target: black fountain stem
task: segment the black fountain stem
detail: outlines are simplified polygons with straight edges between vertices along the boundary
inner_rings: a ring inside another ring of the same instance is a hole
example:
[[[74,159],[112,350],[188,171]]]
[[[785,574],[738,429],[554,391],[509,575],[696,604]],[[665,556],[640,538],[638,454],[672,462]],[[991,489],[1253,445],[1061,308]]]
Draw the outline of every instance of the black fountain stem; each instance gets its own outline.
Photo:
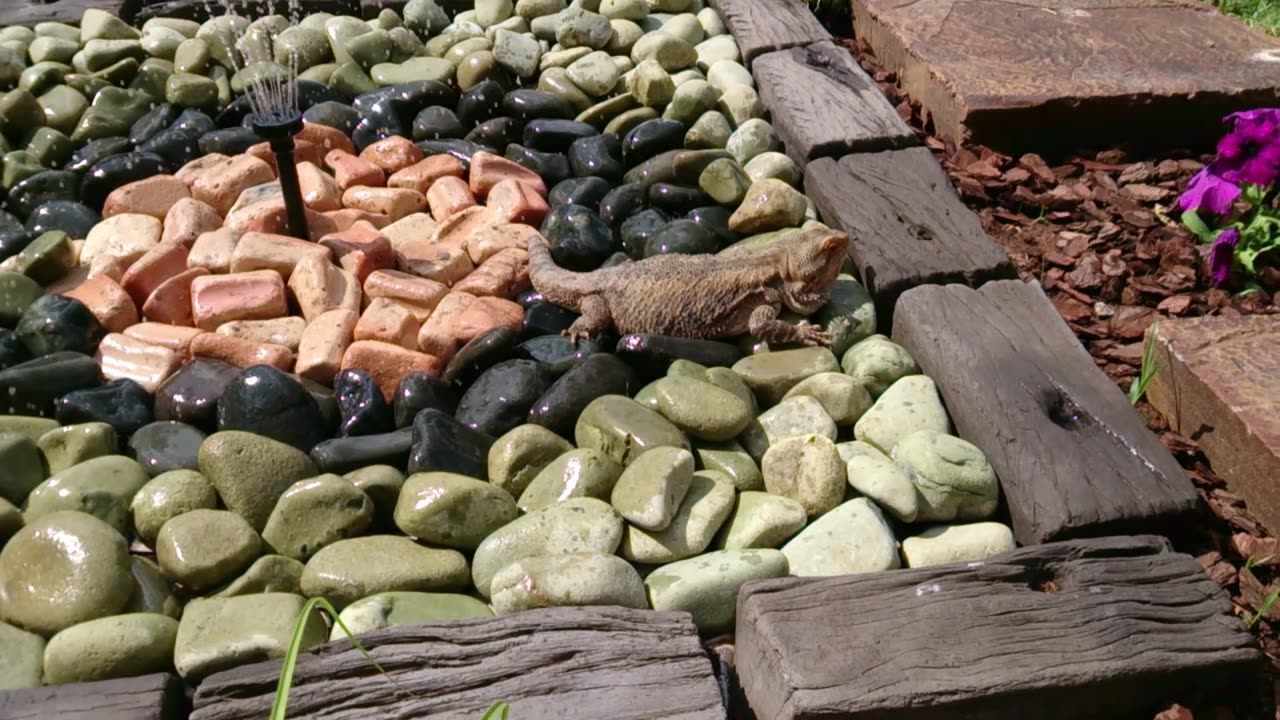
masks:
[[[295,113],[283,118],[273,117],[263,120],[255,120],[252,127],[258,136],[268,141],[272,151],[275,155],[281,189],[286,210],[289,230],[292,236],[305,240],[309,239],[307,220],[294,158],[294,136],[304,128],[301,114]]]

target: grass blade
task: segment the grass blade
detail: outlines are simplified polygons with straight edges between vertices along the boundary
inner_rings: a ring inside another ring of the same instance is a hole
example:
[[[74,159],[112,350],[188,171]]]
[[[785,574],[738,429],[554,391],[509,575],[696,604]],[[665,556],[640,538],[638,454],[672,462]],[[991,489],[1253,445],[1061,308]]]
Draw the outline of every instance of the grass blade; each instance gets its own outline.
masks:
[[[1247,628],[1251,630],[1269,610],[1278,597],[1280,597],[1280,585],[1270,592],[1258,610],[1251,619],[1247,622]]]
[[[498,701],[491,706],[482,717],[481,720],[508,720],[509,705],[503,701]]]
[[[1139,376],[1132,381],[1129,390],[1129,399],[1132,405],[1136,405],[1144,396],[1150,383],[1159,371],[1155,358],[1155,339],[1158,326],[1158,320],[1151,325],[1145,344]]]

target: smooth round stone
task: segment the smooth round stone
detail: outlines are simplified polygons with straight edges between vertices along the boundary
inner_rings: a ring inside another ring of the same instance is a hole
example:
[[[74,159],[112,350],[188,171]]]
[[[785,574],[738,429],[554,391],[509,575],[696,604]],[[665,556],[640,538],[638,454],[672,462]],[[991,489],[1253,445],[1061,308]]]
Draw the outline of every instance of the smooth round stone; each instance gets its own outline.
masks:
[[[100,209],[110,193],[118,187],[149,177],[170,172],[168,161],[155,153],[129,152],[130,153],[108,155],[92,165],[80,186],[80,200],[87,206],[94,209]]]
[[[343,608],[361,598],[377,593],[392,591],[456,591],[465,587],[468,574],[466,559],[457,550],[425,548],[405,536],[379,535],[341,540],[317,552],[306,565],[301,578],[301,586],[305,596],[325,596],[338,608]]]
[[[102,220],[101,216],[93,210],[80,203],[61,200],[53,200],[40,205],[27,219],[26,228],[31,238],[35,238],[52,231],[61,231],[73,240],[84,239],[92,228]]]
[[[489,483],[505,491],[512,497],[520,497],[537,475],[553,461],[574,448],[563,438],[540,425],[526,424],[517,427],[500,437],[490,449],[487,462]]]
[[[216,429],[217,402],[226,388],[242,371],[238,368],[221,361],[204,358],[194,358],[161,384],[156,393],[154,412],[156,420],[181,422],[208,431]]]
[[[622,112],[607,123],[604,129],[605,133],[623,137],[642,122],[658,118],[658,113],[651,107],[639,107]]]
[[[781,577],[788,575],[787,557],[780,551],[768,549],[722,550],[666,565],[653,571],[644,579],[651,606],[654,610],[690,612],[700,632],[709,636],[733,630],[737,596],[741,587],[749,581]]]
[[[599,342],[592,340],[580,340],[575,343],[562,335],[536,337],[523,343],[515,349],[516,355],[542,362],[552,373],[564,373],[585,361],[586,357],[606,351]]]
[[[738,208],[730,219],[730,228],[737,232],[748,235],[797,227],[803,222],[808,206],[807,198],[789,185],[778,180],[766,179],[751,184]]]
[[[22,218],[27,218],[40,206],[48,202],[58,200],[74,202],[79,199],[78,194],[79,176],[69,171],[48,170],[28,177],[10,188],[7,209]]]
[[[579,205],[593,211],[597,209],[605,196],[611,191],[610,183],[605,179],[597,177],[587,177],[583,178],[568,178],[556,184],[549,193],[547,199],[550,206],[554,209],[566,205]]]
[[[483,373],[471,386],[460,400],[456,415],[458,421],[473,429],[494,436],[500,435],[523,423],[530,409],[548,388],[553,380],[548,373],[536,362],[527,360],[510,360],[498,364]]]
[[[537,474],[521,494],[517,503],[520,510],[527,513],[546,508],[573,498],[589,497],[606,501],[623,471],[621,464],[597,450],[589,448],[571,450],[554,459]]]
[[[101,383],[100,369],[92,357],[80,353],[64,352],[33,359],[14,365],[0,372],[0,412],[45,416],[55,415],[55,399],[75,391],[96,386]],[[92,421],[98,418],[88,418]]]
[[[418,413],[427,409],[435,409],[452,416],[458,402],[457,393],[450,384],[441,379],[416,372],[405,376],[399,384],[394,399],[395,424],[398,429],[411,426]]]
[[[215,509],[218,504],[218,496],[212,485],[198,472],[191,470],[173,470],[156,476],[140,488],[133,496],[129,506],[129,512],[133,519],[133,525],[140,540],[152,546],[162,526],[169,520],[185,513],[203,509]]]
[[[705,71],[719,61],[740,61],[742,57],[737,43],[732,35],[718,35],[698,43],[694,48],[696,53],[698,66]]]
[[[587,356],[581,363],[570,369],[550,387],[533,405],[528,414],[528,422],[543,426],[563,437],[571,437],[577,423],[586,408],[598,398],[607,395],[630,395],[639,385],[633,369],[613,355],[600,353]]]
[[[754,79],[749,71],[740,63],[734,60],[722,59],[711,64],[707,71],[707,81],[717,88],[723,91],[734,85],[743,85],[751,87],[755,86]]]
[[[133,613],[153,613],[176,619],[180,617],[182,612],[182,605],[174,594],[170,581],[163,576],[157,564],[150,558],[134,555],[131,559],[131,567],[133,587],[131,599],[122,612]]]
[[[885,452],[891,452],[898,442],[912,433],[921,430],[929,430],[943,434],[951,432],[951,425],[934,383],[930,378],[922,375],[911,375],[896,381],[883,393],[855,425],[854,438],[867,442]]]
[[[405,474],[395,467],[388,465],[369,465],[347,473],[343,477],[355,487],[365,493],[373,503],[374,511],[372,527],[380,531],[390,530],[394,525],[393,516],[405,479]]]
[[[740,127],[751,120],[761,118],[764,113],[763,105],[756,90],[746,85],[733,85],[723,91],[717,109],[725,115],[733,126]]]
[[[842,504],[814,521],[781,548],[782,552],[787,557],[791,575],[801,577],[831,576],[884,571],[900,567],[898,548],[890,526],[875,503],[866,498],[857,498]]]
[[[610,496],[610,502],[622,517],[633,525],[650,531],[661,531],[668,527],[686,495],[693,480],[694,466],[692,454],[684,448],[658,447],[638,458],[618,478]]]
[[[647,203],[647,188],[641,183],[631,183],[622,185],[612,189],[599,201],[599,213],[602,220],[611,227],[617,228],[623,225],[628,219],[644,210]]]
[[[542,55],[542,48],[534,36],[514,32],[504,29],[497,29],[494,38],[493,55],[499,64],[521,78],[531,78],[537,73]]]
[[[717,202],[726,205],[736,206],[745,196],[752,183],[750,178],[736,162],[726,159],[718,159],[709,164],[699,178],[699,187]]]
[[[560,334],[567,330],[578,317],[578,314],[556,305],[544,301],[531,304],[526,309],[519,336],[525,338]]]
[[[523,88],[511,91],[504,96],[502,104],[504,111],[513,117],[522,120],[551,119],[572,119],[576,114],[573,105],[561,96],[540,90]]]
[[[626,218],[621,227],[620,232],[623,250],[630,258],[639,259],[648,255],[649,242],[654,237],[667,228],[670,223],[670,216],[662,210],[657,208],[650,208],[636,213]],[[659,250],[664,249],[669,246],[669,242],[664,242],[659,245]],[[652,254],[662,254],[660,251]]]
[[[611,39],[613,31],[608,18],[597,13],[585,10],[579,7],[571,7],[559,13],[555,36],[556,42],[564,48],[587,47],[597,50],[603,49]]]
[[[704,80],[694,79],[681,84],[675,88],[672,98],[663,113],[664,118],[678,121],[687,126],[692,124],[701,114],[714,110],[721,96],[720,90]]]
[[[758,548],[778,548],[797,532],[804,528],[808,520],[808,514],[801,504],[791,499],[765,492],[746,491],[739,493],[734,511],[717,539],[717,548],[732,550]]]
[[[810,517],[819,516],[836,507],[843,498],[847,479],[845,467],[832,439],[819,435],[802,435],[781,439],[769,446],[761,461],[761,469],[766,489],[771,493],[794,500],[804,507]]]
[[[741,433],[752,420],[752,408],[738,396],[707,382],[686,377],[670,376],[657,381],[654,387],[658,411],[679,428],[695,438],[712,441],[726,441]]]
[[[135,493],[146,484],[149,478],[141,466],[131,459],[116,454],[91,459],[55,474],[31,491],[26,504],[25,517],[28,522],[64,510],[75,510],[94,515],[121,533],[126,532],[129,522],[129,507]]]
[[[509,357],[512,349],[520,335],[516,330],[508,327],[499,327],[485,331],[464,345],[455,355],[446,367],[442,375],[442,379],[460,388],[471,386],[480,375]]]
[[[697,471],[694,475],[684,499],[669,525],[661,531],[646,531],[634,525],[628,525],[619,551],[622,556],[634,562],[646,564],[661,564],[686,559],[702,552],[710,545],[716,534],[733,509],[736,492],[728,478],[713,471]]]
[[[504,93],[502,86],[494,81],[490,80],[478,83],[463,92],[459,99],[457,106],[457,115],[463,123],[474,125],[491,119],[500,115]]]
[[[210,597],[230,597],[268,593],[301,593],[300,580],[304,567],[299,561],[279,555],[264,555],[256,560],[241,574],[212,593]]]
[[[119,436],[128,437],[145,425],[153,421],[152,410],[152,399],[142,386],[132,380],[125,378],[96,387],[74,390],[59,397],[56,402],[58,422],[65,424],[73,424],[89,422],[103,422],[111,425]]]
[[[832,286],[831,300],[812,317],[813,321],[825,329],[832,339],[831,352],[843,358],[854,344],[868,339],[875,333],[876,319],[875,305],[866,289],[852,275],[840,274]],[[864,380],[857,380],[870,392],[873,388]],[[909,359],[904,348],[901,352]]]
[[[334,101],[325,101],[312,106],[304,112],[303,117],[306,122],[322,125],[340,130],[349,135],[353,132],[359,120],[359,112],[349,105]],[[463,133],[459,132],[459,136]]]
[[[655,119],[638,124],[623,138],[623,156],[626,163],[631,166],[636,166],[669,151],[682,148],[686,128],[681,122],[668,119]]]
[[[661,31],[679,38],[694,46],[703,41],[705,33],[696,16],[691,13],[681,13],[666,19],[663,23]]]
[[[21,628],[44,635],[50,635],[73,625],[120,612],[128,602],[133,589],[127,542],[112,527],[91,515],[74,511],[63,511],[50,514],[29,523],[15,534],[0,551],[0,616]]]
[[[0,545],[8,541],[25,524],[21,509],[6,499],[0,497]]]
[[[420,412],[414,420],[412,432],[412,449],[408,465],[409,472],[445,471],[485,479],[488,452],[496,438],[492,436],[473,429],[436,409],[428,409]]]
[[[209,436],[201,446],[199,453],[199,470],[214,487],[227,508],[246,518],[255,530],[264,527],[279,497],[296,481],[317,476],[315,465],[307,455],[293,447],[266,437],[240,431],[222,431]]]
[[[404,23],[407,28],[425,37],[435,35],[449,25],[450,21],[446,12],[433,0],[410,0],[403,8]]]
[[[802,381],[790,390],[783,399],[802,395],[816,398],[838,426],[852,426],[872,406],[872,397],[858,381],[843,373],[829,372],[812,376]]]
[[[653,32],[645,35],[633,46],[630,57],[637,65],[648,59],[656,60],[666,72],[676,72],[694,65],[699,57],[694,47],[679,37],[663,32]]]
[[[961,562],[980,562],[1002,553],[1014,550],[1016,545],[1011,529],[1004,524],[992,522],[982,522],[962,525],[937,525],[926,528],[917,535],[902,540],[902,554],[908,567],[914,568]]]
[[[525,146],[544,152],[567,152],[574,141],[599,134],[598,130],[589,124],[571,120],[540,118],[530,122],[525,126],[523,138]]]
[[[566,9],[566,0],[517,0],[514,10],[516,15],[529,20],[540,17],[553,15]]]
[[[413,136],[415,140],[434,140],[456,138],[461,138],[466,134],[466,130],[454,111],[448,108],[434,106],[425,109],[416,116],[413,125]]]
[[[646,609],[648,605],[644,584],[635,568],[618,556],[598,553],[576,553],[564,555],[523,558],[500,570],[491,582],[492,602],[495,613],[500,615],[544,607],[613,606]]]
[[[907,350],[883,335],[875,334],[853,344],[842,356],[841,365],[845,373],[863,385],[873,397],[878,397],[890,386],[903,377],[920,374],[919,366]]]
[[[919,496],[906,470],[875,448],[865,443],[855,441],[837,445],[837,449],[846,464],[846,476],[851,487],[874,501],[886,512],[903,522],[915,522],[919,508]]]
[[[512,563],[528,557],[591,553],[614,554],[623,536],[623,521],[607,503],[597,499],[580,497],[570,499],[520,517],[489,535],[476,550],[472,565],[472,579],[477,590],[486,598],[490,596],[490,584],[496,574]]]
[[[39,688],[43,683],[42,669],[45,639],[37,634],[27,632],[8,623],[0,622],[0,641],[6,649],[4,663],[0,665],[0,686],[8,690],[17,690],[27,688]]]
[[[692,209],[684,217],[691,220],[711,233],[723,247],[731,246],[740,240],[741,236],[729,228],[728,224],[732,212],[727,208],[719,206],[706,206]]]
[[[198,450],[207,435],[198,429],[186,424],[168,421],[153,423],[143,426],[130,438],[129,446],[138,462],[154,477],[167,472],[186,469],[193,470],[198,467]]]
[[[392,412],[376,382],[368,373],[357,368],[349,368],[340,372],[333,383],[341,418],[338,429],[338,437],[344,437],[379,434],[392,431],[395,427]]]
[[[618,68],[608,53],[601,51],[595,51],[571,63],[566,69],[568,76],[581,90],[594,97],[602,97],[611,91],[617,84],[619,76]]]
[[[624,465],[628,465],[645,452],[659,446],[688,447],[687,439],[678,428],[660,415],[621,395],[605,395],[594,400],[584,409],[575,427],[576,444],[580,447],[590,447],[601,451]]]
[[[49,473],[56,474],[82,462],[115,453],[118,446],[117,438],[114,429],[105,423],[93,422],[63,426],[45,433],[37,440],[37,445],[44,457]]]
[[[464,58],[457,68],[456,79],[459,88],[466,89],[486,80],[496,80],[504,86],[509,86],[510,82],[506,76],[505,70],[498,63],[493,53],[487,49],[470,53]]]
[[[489,534],[517,518],[518,510],[512,496],[502,488],[474,478],[445,472],[426,472],[409,476],[401,490],[395,511],[395,524],[402,532],[426,542],[470,551],[475,549]]]
[[[239,574],[261,553],[262,543],[258,533],[240,516],[233,512],[223,510],[197,509],[172,518],[163,525],[155,540],[156,559],[165,576],[194,591],[210,589]]]
[[[734,129],[722,113],[712,110],[703,113],[691,126],[685,136],[684,147],[691,149],[725,149]]]
[[[702,225],[690,219],[677,219],[658,227],[644,242],[644,257],[674,253],[695,255],[715,253],[721,246],[717,237]],[[661,187],[655,184],[654,188]]]
[[[12,331],[0,329],[0,371],[6,370],[31,360],[29,352]]]
[[[44,653],[44,680],[51,685],[114,679],[168,671],[172,666],[172,653],[178,629],[178,621],[167,616],[150,613],[132,613],[88,621],[60,631],[49,640]]]
[[[12,326],[20,322],[27,310],[38,300],[42,297],[43,290],[38,283],[22,274],[14,272],[0,272],[0,325]]]
[[[740,436],[739,440],[747,451],[755,458],[763,458],[769,448],[783,440],[799,436],[817,435],[835,441],[837,430],[835,423],[816,399],[806,396],[798,396],[786,400],[760,414]]]
[[[994,471],[980,450],[965,440],[936,431],[921,430],[903,437],[893,448],[892,459],[905,469],[917,492],[919,504],[916,520],[924,522],[944,522],[988,519],[995,512],[999,498],[999,488]]]
[[[739,491],[764,490],[764,483],[757,464],[752,458],[737,442],[727,441],[722,443],[701,443],[696,446],[694,451],[701,466],[705,469],[721,473],[731,481]]]
[[[707,37],[713,37],[726,34],[727,30],[718,12],[713,8],[708,7],[698,11],[696,16],[702,26]],[[686,0],[656,0],[660,3],[684,3]],[[689,6],[693,5],[690,1]]]
[[[419,81],[446,81],[452,78],[454,71],[453,64],[441,58],[415,57],[400,63],[378,63],[371,68],[370,75],[374,82],[381,86],[388,86]]]
[[[627,88],[643,106],[653,108],[663,108],[672,101],[676,88],[670,75],[656,59],[647,59],[638,63],[633,71],[627,76],[626,83]]]
[[[369,497],[349,481],[337,475],[326,474],[296,482],[283,493],[273,509],[262,532],[262,538],[270,550],[280,555],[304,562],[322,548],[339,540],[359,535],[370,525],[373,515],[373,504]]]
[[[196,681],[216,672],[265,659],[281,659],[290,647],[306,601],[302,595],[276,592],[243,596],[193,599],[184,610],[173,653],[175,667],[182,677]],[[302,624],[298,649],[302,651],[325,642],[327,629],[320,613],[310,613]]]
[[[764,405],[772,405],[781,401],[788,391],[804,379],[823,372],[838,372],[841,366],[829,349],[817,347],[762,353],[746,357],[733,364],[732,369],[739,374]]]
[[[793,186],[799,182],[800,172],[794,161],[784,154],[776,151],[766,151],[756,155],[747,162],[743,168],[752,181],[760,181],[766,179],[776,179]]]
[[[398,592],[383,592],[355,601],[340,612],[339,619],[352,634],[359,635],[392,626],[443,622],[475,618],[492,617],[494,613],[485,603],[467,595],[450,593]],[[336,622],[330,633],[330,640],[347,640],[346,632]]]
[[[546,153],[524,147],[516,142],[507,146],[505,157],[510,160],[537,173],[542,178],[548,187],[554,187],[571,176],[572,170],[567,158],[563,154],[555,153]]]
[[[304,452],[308,452],[328,436],[323,418],[316,400],[290,375],[272,366],[258,365],[247,369],[227,385],[218,403],[218,429],[250,432],[288,444]]]
[[[542,223],[541,230],[549,243],[552,256],[558,266],[572,271],[588,271],[596,268],[616,250],[610,228],[598,215],[589,208],[580,205],[570,204],[553,209]]]
[[[576,140],[569,148],[568,157],[575,175],[580,178],[593,176],[602,178],[616,184],[622,177],[624,170],[621,160],[621,143],[615,135],[596,135]]]
[[[218,98],[218,88],[216,82],[211,79],[200,75],[188,73],[175,73],[168,78],[165,84],[164,96],[166,101],[180,107],[197,108],[207,108],[216,105]]]

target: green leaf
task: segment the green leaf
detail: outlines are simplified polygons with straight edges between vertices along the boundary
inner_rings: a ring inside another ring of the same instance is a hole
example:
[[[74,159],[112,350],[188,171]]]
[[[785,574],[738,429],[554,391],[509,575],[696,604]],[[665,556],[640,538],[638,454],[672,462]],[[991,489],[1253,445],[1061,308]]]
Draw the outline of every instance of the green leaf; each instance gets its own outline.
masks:
[[[1182,213],[1181,218],[1182,222],[1203,242],[1211,242],[1215,234],[1204,222],[1195,210],[1187,210]]]
[[[1128,395],[1131,404],[1136,405],[1144,396],[1148,386],[1159,371],[1155,358],[1155,339],[1159,321],[1154,321],[1150,329],[1144,347],[1143,357],[1139,376],[1131,382]]]
[[[1280,586],[1269,593],[1258,610],[1247,623],[1247,628],[1252,629],[1269,610],[1276,600],[1280,595]]]
[[[482,717],[481,720],[507,720],[509,710],[509,706],[506,702],[498,701],[491,706]]]

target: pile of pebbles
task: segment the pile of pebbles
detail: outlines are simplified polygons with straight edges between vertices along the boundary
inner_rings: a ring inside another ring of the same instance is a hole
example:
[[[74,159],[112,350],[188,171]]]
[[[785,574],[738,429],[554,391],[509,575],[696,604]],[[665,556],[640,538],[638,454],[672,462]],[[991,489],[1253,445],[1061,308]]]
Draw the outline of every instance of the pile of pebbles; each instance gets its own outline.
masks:
[[[905,350],[878,333],[871,298],[852,275],[840,275],[830,303],[811,318],[831,334],[832,348],[770,347],[748,336],[729,343],[632,334],[572,343],[561,334],[577,317],[529,288],[527,238],[541,232],[559,266],[581,271],[664,253],[752,254],[819,222],[763,113],[738,49],[714,11],[689,0],[487,0],[451,19],[430,0],[367,21],[315,14],[292,26],[281,18],[149,21],[140,31],[91,10],[79,29],[55,24],[0,30],[0,85],[19,85],[0,98],[0,129],[19,149],[4,155],[5,210],[0,215],[0,635],[7,647],[0,689],[175,671],[193,682],[220,670],[284,653],[307,597],[328,597],[356,633],[397,624],[501,614],[554,605],[608,605],[689,611],[704,634],[731,631],[738,587],[755,578],[849,574],[982,558],[1014,547],[1010,529],[997,521],[997,479],[979,449],[956,437],[936,389]],[[311,237],[289,238],[274,158],[249,128],[243,88],[296,62],[306,124],[295,144]],[[331,631],[318,615],[307,620],[306,645],[326,641]],[[52,101],[72,93],[84,102],[78,113],[50,112]]]

